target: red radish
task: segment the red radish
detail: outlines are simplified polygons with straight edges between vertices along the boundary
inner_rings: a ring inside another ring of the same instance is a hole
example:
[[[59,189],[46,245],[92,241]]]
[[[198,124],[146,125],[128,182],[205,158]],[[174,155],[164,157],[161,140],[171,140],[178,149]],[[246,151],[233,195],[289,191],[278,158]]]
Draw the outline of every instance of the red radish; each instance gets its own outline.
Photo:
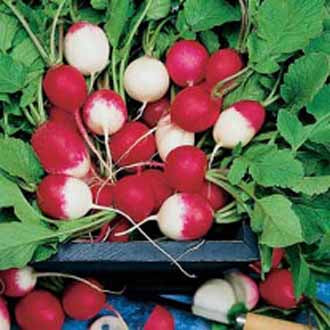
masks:
[[[123,329],[123,325],[121,320],[117,317],[113,316],[104,316],[99,318],[95,321],[92,324],[89,328],[89,330],[106,330],[104,329],[113,330],[119,330]]]
[[[175,324],[174,319],[170,312],[165,308],[159,305],[156,305],[146,322],[143,329],[146,330],[175,330]]]
[[[143,121],[151,128],[157,125],[158,121],[167,113],[170,107],[170,103],[168,99],[167,98],[163,98],[153,103],[149,103],[144,111],[143,116]]]
[[[47,175],[38,186],[37,195],[37,201],[40,208],[44,213],[56,219],[70,219],[82,217],[92,208],[92,194],[87,184],[81,180],[65,175]]]
[[[103,89],[95,92],[89,96],[84,106],[83,111],[83,115],[84,121],[89,129],[94,133],[100,135],[111,135],[115,133],[120,130],[123,126],[127,118],[127,111],[126,106],[121,96],[112,90]]]
[[[52,107],[50,110],[49,116],[49,120],[53,122],[59,123],[59,124],[68,126],[71,129],[76,130],[78,129],[76,124],[74,116],[70,113],[57,107]]]
[[[169,115],[160,120],[158,123],[155,135],[157,148],[159,154],[162,160],[165,161],[167,156],[171,151],[180,146],[187,145],[193,146],[195,142],[195,137],[194,133],[188,132],[182,129],[178,126],[171,122]]]
[[[10,318],[6,302],[0,295],[0,329],[3,330],[10,330],[11,328],[10,322]]]
[[[21,299],[16,306],[15,310],[15,314],[17,322],[20,327],[25,330],[36,330],[40,329],[55,330],[61,330],[64,323],[64,313],[60,303],[56,297],[50,293],[46,291],[42,290],[36,290],[31,292]]]
[[[111,231],[107,241],[112,242],[128,242],[129,240],[129,234],[124,235],[116,236],[117,233],[120,233],[128,230],[131,226],[129,222],[124,218],[120,218],[113,224],[113,226],[111,222]]]
[[[157,101],[165,95],[169,87],[169,76],[165,65],[160,61],[152,57],[145,55],[131,62],[126,69],[124,75],[124,87],[129,96],[135,100],[145,103]]]
[[[24,296],[28,293],[33,290],[37,282],[37,277],[34,272],[33,268],[27,266],[22,268],[13,268],[6,270],[0,272],[0,278],[4,285],[4,290],[3,294],[9,297],[20,297]]]
[[[261,128],[265,120],[266,113],[264,107],[259,102],[250,100],[243,100],[233,104],[233,105],[221,113],[213,129],[213,137],[218,147],[233,149],[238,143],[242,143],[243,146],[247,145],[258,132]]]
[[[158,210],[166,199],[173,193],[173,189],[168,185],[165,177],[164,172],[161,171],[156,169],[150,169],[143,172],[142,176],[151,187],[153,191],[154,195],[155,204],[154,209],[154,211],[158,211]]]
[[[285,252],[285,250],[281,248],[274,248],[272,252],[272,262],[271,269],[275,269],[278,268],[284,256]],[[254,263],[249,266],[256,271],[258,273],[262,272],[261,271],[261,263],[262,262],[258,261]]]
[[[83,105],[87,96],[87,86],[84,78],[80,72],[75,68],[69,65],[59,65],[61,66],[56,66],[49,69],[46,74],[43,83],[43,87],[46,94],[51,103],[58,107],[62,109],[70,112],[74,112]]]
[[[97,172],[95,164],[91,163],[89,170],[85,176],[81,178],[80,179],[84,181],[84,182],[90,186],[96,182],[97,183],[103,182],[102,181],[102,180],[99,176]]]
[[[175,240],[191,240],[203,237],[210,229],[213,223],[213,211],[210,205],[204,198],[197,194],[185,193],[179,193],[171,196],[164,202],[159,211],[157,217],[157,221],[160,229],[163,234],[168,237]]]
[[[108,206],[108,207],[112,205],[113,197],[113,186],[110,184],[105,184],[101,182],[93,185],[90,188],[93,198],[93,200],[94,204],[104,206]]]
[[[153,155],[156,151],[156,146],[154,137],[150,132],[147,126],[139,122],[130,122],[125,124],[123,128],[118,132],[112,136],[109,144],[113,159],[116,162],[121,166],[129,165],[135,163],[148,161]]]
[[[51,121],[47,121],[34,132],[31,142],[32,146],[45,170],[49,173],[54,174],[65,174],[77,177],[83,177],[88,173],[90,166],[90,158],[86,147],[80,135],[73,129],[58,122]]]
[[[271,271],[267,276],[265,281],[261,282],[259,288],[261,297],[268,303],[273,306],[285,309],[296,308],[297,304],[294,293],[294,287],[292,275],[290,271],[286,269],[277,269]]]
[[[173,188],[180,191],[187,192],[199,192],[202,187],[207,166],[207,158],[204,152],[198,148],[193,146],[180,146],[170,152],[166,159],[165,166],[165,175],[167,179],[169,185]]]
[[[230,283],[234,290],[236,297],[237,301],[245,304],[245,305],[248,310],[252,310],[257,304],[259,300],[259,292],[257,284],[249,277],[239,272],[231,272],[224,277]]]
[[[214,211],[218,210],[225,206],[227,202],[228,198],[228,193],[218,186],[210,182],[206,181],[204,181],[201,189],[199,193],[202,196],[208,200]]]
[[[166,59],[166,66],[172,80],[178,85],[182,87],[195,85],[196,84],[203,80],[206,74],[206,69],[209,57],[207,51],[203,45],[196,41],[190,40],[182,40],[173,44],[168,53]]]
[[[70,317],[76,320],[87,320],[96,316],[106,305],[106,295],[102,292],[95,289],[88,285],[81,282],[74,282],[65,289],[62,300],[63,307],[66,314]],[[102,290],[102,286],[97,281],[93,279],[89,279],[89,283],[90,282],[97,286]]]
[[[103,30],[97,26],[88,22],[77,22],[70,27],[64,39],[64,51],[65,57],[69,64],[70,64],[79,70],[83,75],[92,75],[103,70],[107,66],[108,62],[110,49],[108,40]]]
[[[171,118],[173,122],[183,129],[190,132],[201,132],[212,126],[216,121],[219,115],[221,107],[221,102],[214,100],[204,88],[199,86],[192,87],[189,87],[181,91],[175,98],[171,107]]]
[[[238,72],[242,69],[244,65],[241,57],[237,51],[233,49],[227,48],[229,49],[222,49],[212,54],[208,62],[206,72],[206,77],[208,85],[212,88],[219,82],[233,75]]]

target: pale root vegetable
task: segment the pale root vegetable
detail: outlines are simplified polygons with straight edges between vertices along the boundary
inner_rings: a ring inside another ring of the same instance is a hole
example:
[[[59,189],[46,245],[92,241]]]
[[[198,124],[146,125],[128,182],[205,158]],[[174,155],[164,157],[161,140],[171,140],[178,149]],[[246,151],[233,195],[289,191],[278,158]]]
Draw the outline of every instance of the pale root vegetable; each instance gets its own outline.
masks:
[[[221,105],[218,100],[214,100],[204,87],[197,86],[192,87],[188,87],[177,94],[171,106],[171,120],[180,127],[185,130],[191,132],[201,132],[213,126],[219,116]]]
[[[70,27],[64,39],[64,51],[65,57],[68,63],[78,69],[83,75],[92,75],[103,70],[107,66],[109,57],[110,49],[109,43],[105,33],[101,28],[88,22],[77,22]]]
[[[43,88],[48,98],[52,104],[66,111],[72,112],[76,112],[84,103],[87,97],[87,86],[84,78],[80,72],[75,68],[69,65],[59,65],[61,66],[56,66],[49,69],[46,74],[43,81]]]
[[[49,116],[49,120],[53,122],[60,123],[58,124],[64,125],[71,129],[76,130],[78,130],[74,116],[73,117],[72,113],[68,112],[57,107],[53,107],[50,109]]]
[[[171,122],[170,114],[161,119],[158,123],[155,135],[156,142],[157,148],[159,155],[164,162],[167,156],[171,151],[180,146],[187,145],[193,146],[195,142],[195,134],[184,130],[175,124]]]
[[[170,102],[167,98],[163,98],[153,103],[149,103],[146,107],[143,113],[143,117],[142,118],[145,123],[151,128],[157,125],[157,124],[162,117],[164,117],[169,110],[170,106]]]
[[[231,272],[226,274],[225,278],[230,284],[234,290],[236,297],[237,301],[244,304],[248,310],[252,310],[257,304],[259,300],[259,290],[257,284],[249,277],[242,273],[238,272]]]
[[[56,219],[73,219],[82,217],[91,209],[93,204],[92,199],[92,194],[87,184],[81,180],[65,175],[47,175],[38,186],[37,195],[37,201],[39,206],[43,213]]]
[[[90,130],[94,133],[100,135],[111,135],[119,131],[123,127],[128,115],[126,106],[123,100],[120,95],[115,92],[111,90],[106,89],[102,89],[97,91],[93,93],[88,97],[83,109],[83,118],[85,123]]]
[[[123,330],[123,325],[121,321],[118,317],[112,316],[104,316],[99,318],[95,321],[92,324],[89,328],[89,330],[102,330],[106,329],[113,330]]]
[[[117,236],[116,234],[119,233],[126,231],[131,227],[130,223],[124,218],[121,217],[113,223],[111,223],[110,230],[111,228],[110,234],[107,240],[109,242],[114,242],[121,243],[128,242],[129,240],[129,234]]]
[[[55,296],[48,292],[43,290],[36,290],[29,293],[24,297],[20,300],[16,306],[15,311],[16,320],[18,324],[22,329],[27,330],[45,329],[50,330],[61,330],[64,323],[64,314],[63,310],[59,301]]]
[[[182,87],[191,86],[197,84],[205,78],[207,65],[209,57],[208,53],[204,46],[197,41],[189,40],[182,40],[173,44],[169,50],[167,54],[166,61],[166,66],[172,80],[178,85]]]
[[[241,57],[237,51],[233,49],[227,48],[229,49],[222,49],[212,54],[208,62],[206,72],[206,76],[207,82],[210,88],[214,87],[217,83],[237,73],[243,68],[244,64]]]
[[[56,121],[47,121],[36,130],[32,136],[32,146],[46,172],[53,174],[65,174],[77,177],[84,177],[88,172],[90,168],[90,159],[88,151],[81,136],[73,129]]]
[[[205,153],[200,149],[196,147],[192,146],[180,146],[170,152],[167,157],[165,163],[165,175],[168,183],[172,188],[177,190],[181,192],[199,192],[201,189],[203,184],[207,166],[207,158]]]
[[[169,76],[165,65],[160,61],[152,57],[145,55],[131,62],[126,69],[124,75],[124,87],[129,96],[135,100],[145,103],[153,102],[162,98],[167,93],[169,86]]]
[[[172,315],[167,309],[162,306],[158,305],[156,305],[146,322],[143,328],[143,330],[175,330],[175,324],[174,319]]]
[[[201,189],[199,193],[202,197],[206,198],[212,207],[214,211],[218,210],[225,206],[227,202],[228,198],[228,193],[224,190],[218,186],[210,182],[206,181],[204,181]]]
[[[93,202],[94,204],[103,206],[108,207],[112,205],[113,199],[113,186],[110,184],[104,184],[103,182],[99,182],[92,185],[90,188],[93,198]]]
[[[5,302],[4,298],[0,297],[0,329],[3,330],[11,330],[10,317],[6,301]]]
[[[250,100],[243,100],[233,104],[226,110],[221,113],[214,126],[213,131],[213,137],[218,147],[233,149],[239,142],[245,147],[259,131],[264,123],[266,114],[263,106],[259,102]]]

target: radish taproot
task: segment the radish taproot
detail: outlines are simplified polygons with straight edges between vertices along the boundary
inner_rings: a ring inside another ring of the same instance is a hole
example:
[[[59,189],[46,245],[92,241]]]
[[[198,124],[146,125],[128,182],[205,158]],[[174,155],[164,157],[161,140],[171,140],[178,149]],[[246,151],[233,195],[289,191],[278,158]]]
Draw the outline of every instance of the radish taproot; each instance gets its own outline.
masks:
[[[10,317],[6,301],[0,295],[0,329],[3,330],[11,330]]]
[[[199,192],[203,186],[204,178],[207,166],[207,158],[205,153],[200,149],[196,147],[192,146],[180,146],[171,151],[166,158],[165,165],[165,174],[168,183],[172,188],[182,192]]]
[[[168,99],[167,98],[163,98],[155,102],[149,103],[146,107],[144,111],[143,116],[142,118],[145,123],[151,128],[157,125],[157,124],[162,117],[165,116],[168,111],[170,107],[170,103]]]
[[[77,22],[70,27],[64,39],[64,51],[65,57],[68,63],[78,69],[83,75],[92,75],[103,70],[107,66],[110,49],[109,43],[105,33],[100,27],[91,23],[83,21],[84,22]]]
[[[81,217],[91,210],[93,204],[91,191],[87,184],[83,181],[66,175],[47,175],[41,182],[38,187],[37,194],[37,199],[38,205],[43,212],[43,213],[56,219],[72,219]]]
[[[90,188],[93,198],[93,203],[97,205],[106,206],[111,206],[113,201],[113,185],[101,182],[100,182],[94,184],[90,186]]]
[[[178,85],[182,87],[195,85],[202,81],[205,77],[206,73],[206,69],[209,57],[208,53],[204,46],[197,41],[189,40],[182,40],[173,44],[169,50],[167,54],[166,61],[166,66],[170,76],[173,81]]]
[[[52,104],[66,111],[71,112],[76,112],[84,103],[87,97],[87,87],[86,82],[84,78],[80,72],[75,68],[69,65],[59,65],[61,66],[56,66],[49,69],[46,74],[43,81],[43,86],[45,93]]]
[[[65,174],[77,177],[84,177],[88,172],[90,168],[90,158],[87,149],[81,136],[72,128],[55,121],[47,121],[36,130],[32,136],[31,142],[33,148],[46,172],[53,174]]]
[[[174,330],[175,328],[175,324],[174,319],[172,315],[167,309],[162,306],[158,305],[155,306],[155,307],[148,318],[143,328],[143,330]]]
[[[64,313],[61,305],[58,299],[53,295],[47,291],[43,290],[36,290],[29,293],[18,302],[15,309],[15,314],[17,322],[20,327],[25,330],[35,330],[39,329],[56,330],[61,330],[64,323]]]
[[[227,202],[228,198],[228,193],[224,190],[218,186],[213,183],[206,181],[204,181],[201,189],[199,193],[202,196],[208,200],[214,211],[218,210],[225,206]]]
[[[180,146],[187,145],[193,146],[195,142],[195,134],[184,130],[175,124],[171,122],[170,114],[166,116],[159,121],[156,129],[155,136],[157,148],[159,155],[164,162],[167,156],[171,151]]]

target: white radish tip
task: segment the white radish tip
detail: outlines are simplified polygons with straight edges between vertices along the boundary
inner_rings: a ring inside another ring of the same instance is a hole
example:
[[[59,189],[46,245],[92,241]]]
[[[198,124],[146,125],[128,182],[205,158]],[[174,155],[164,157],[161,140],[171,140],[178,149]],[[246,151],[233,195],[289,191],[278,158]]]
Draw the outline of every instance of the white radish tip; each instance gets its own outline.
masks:
[[[103,316],[95,321],[90,327],[89,330],[102,330],[106,329],[113,330],[124,330],[125,328],[123,325],[123,323],[117,317],[113,316]]]

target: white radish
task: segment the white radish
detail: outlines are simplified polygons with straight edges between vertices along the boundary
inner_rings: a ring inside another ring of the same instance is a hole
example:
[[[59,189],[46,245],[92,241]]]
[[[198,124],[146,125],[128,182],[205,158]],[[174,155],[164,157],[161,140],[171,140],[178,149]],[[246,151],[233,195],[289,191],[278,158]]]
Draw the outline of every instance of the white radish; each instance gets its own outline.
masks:
[[[94,322],[92,324],[89,328],[89,330],[104,330],[102,329],[121,330],[126,329],[128,328],[124,327],[123,323],[118,317],[112,316],[104,316],[102,317],[101,317]]]

